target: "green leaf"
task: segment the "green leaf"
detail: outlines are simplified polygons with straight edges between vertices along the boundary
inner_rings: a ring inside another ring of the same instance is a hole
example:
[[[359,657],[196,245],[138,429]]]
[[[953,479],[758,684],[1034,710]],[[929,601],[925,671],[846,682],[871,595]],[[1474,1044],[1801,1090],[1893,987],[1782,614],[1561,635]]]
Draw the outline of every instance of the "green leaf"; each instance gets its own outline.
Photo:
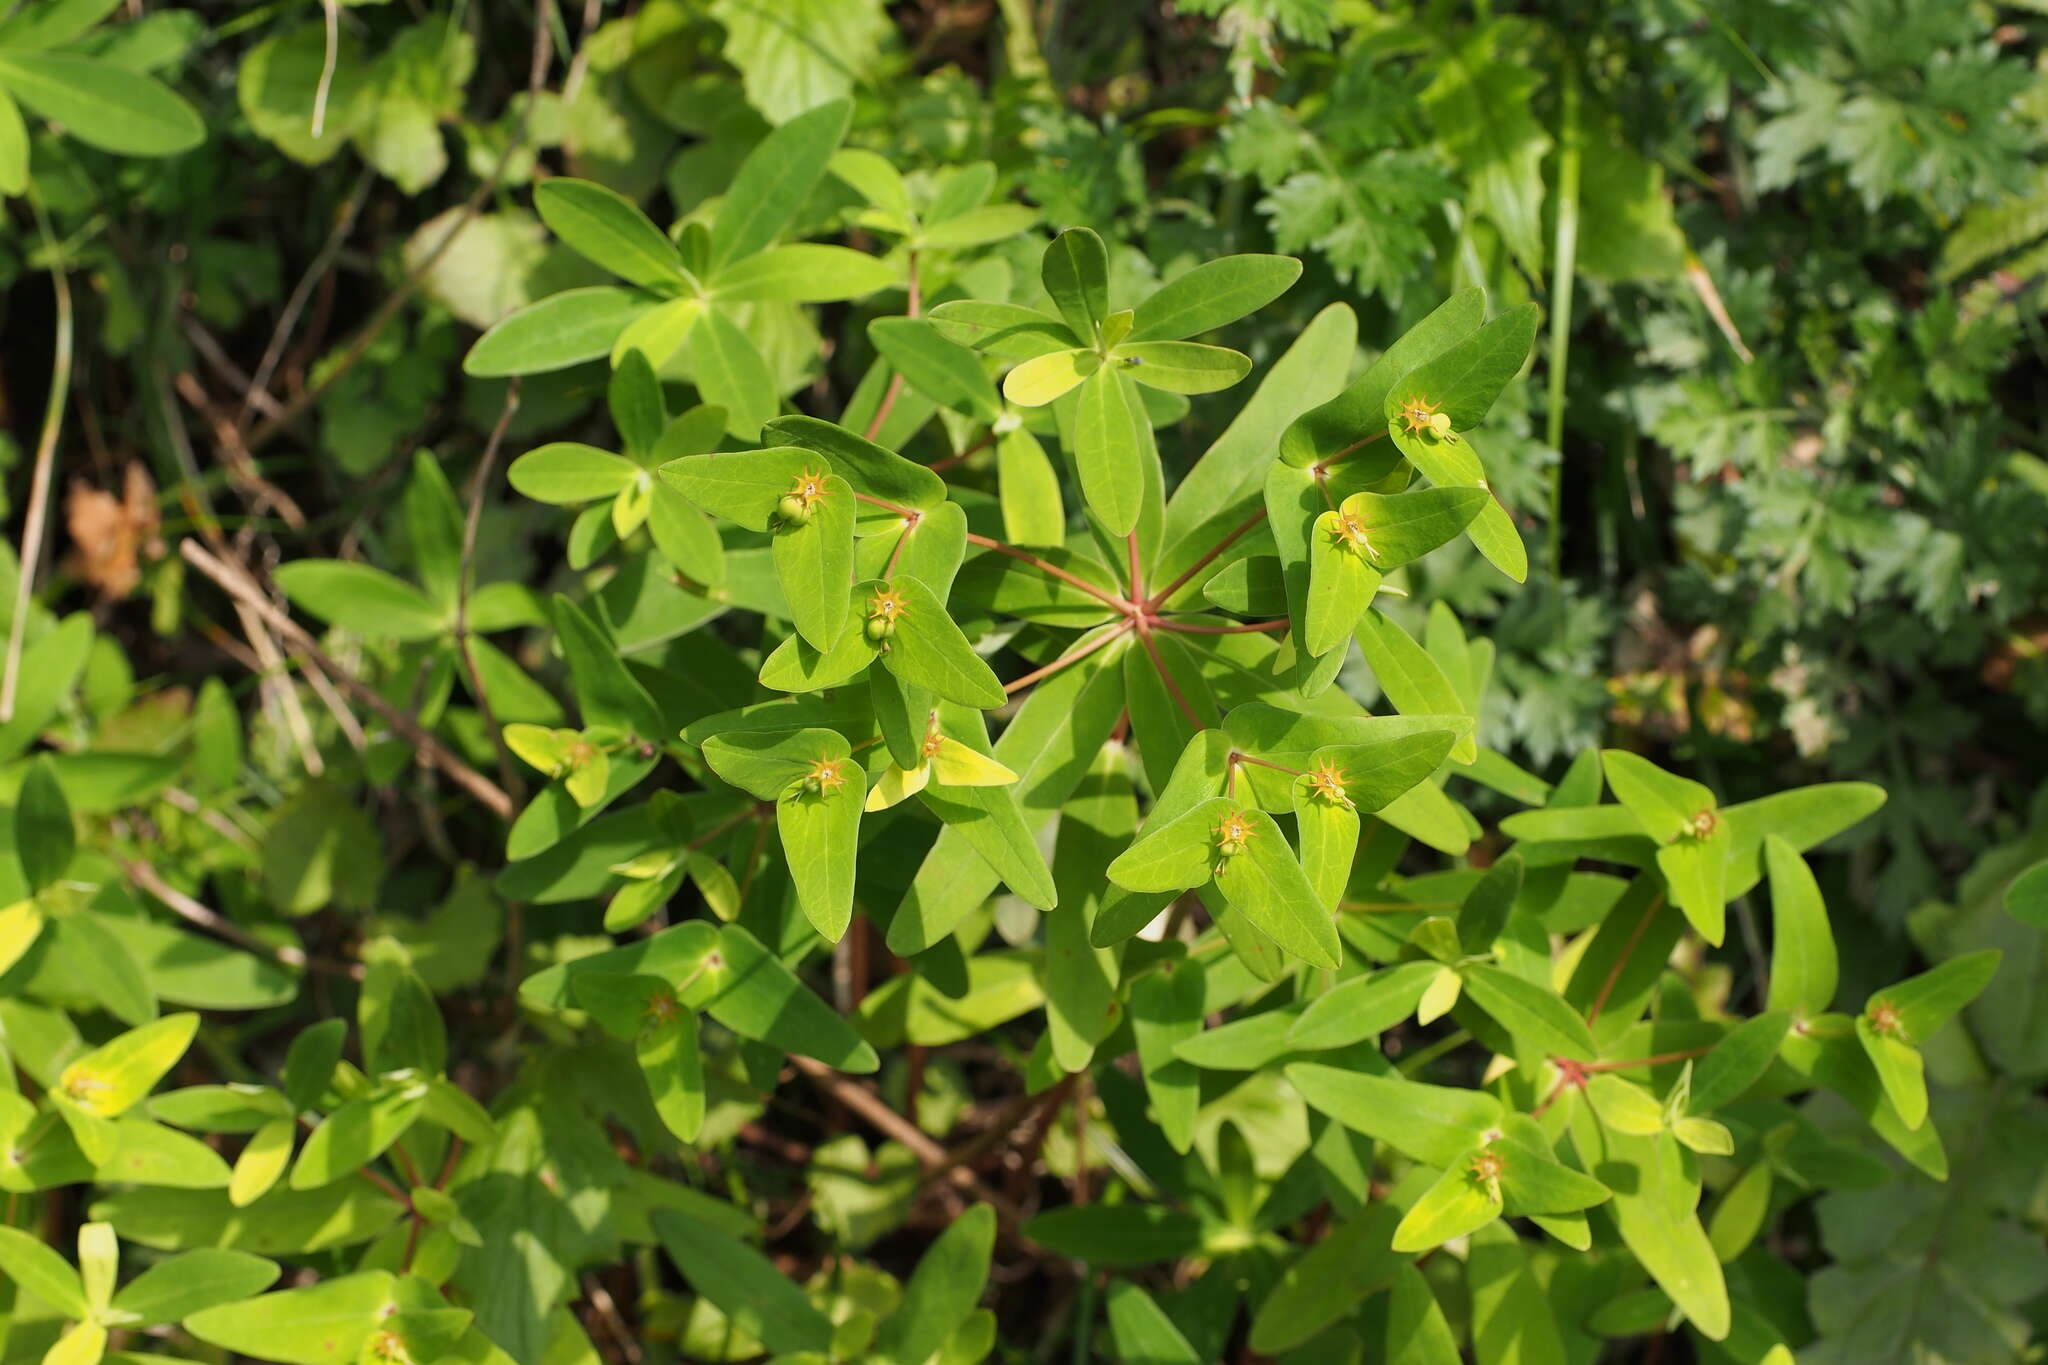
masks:
[[[1344,644],[1361,621],[1383,577],[1347,529],[1340,512],[1328,510],[1316,518],[1308,546],[1308,593],[1302,627],[1302,642],[1311,655],[1319,657]]]
[[[737,301],[830,302],[863,297],[900,283],[901,271],[885,260],[846,247],[808,243],[796,243],[773,247],[730,263],[712,281],[711,294],[718,299]]]
[[[206,1309],[258,1295],[278,1279],[279,1267],[272,1261],[240,1251],[206,1248],[186,1252],[152,1265],[121,1289],[111,1303],[116,1312],[131,1315],[129,1325],[144,1327],[180,1321]]]
[[[1556,993],[1503,969],[1484,963],[1475,963],[1463,970],[1465,993],[1513,1035],[1517,1042],[1534,1047],[1545,1055],[1585,1062],[1593,1061],[1597,1050],[1583,1018]]]
[[[1770,881],[1772,913],[1772,952],[1767,1001],[1768,1009],[1788,1011],[1802,1019],[1825,1012],[1831,1006],[1838,982],[1837,953],[1824,903],[1813,873],[1794,846],[1776,834],[1765,836],[1764,853]]]
[[[1521,893],[1524,881],[1524,865],[1520,854],[1510,853],[1494,864],[1466,895],[1455,918],[1460,947],[1466,954],[1481,954],[1491,949],[1505,926]]]
[[[1798,851],[1806,851],[1863,820],[1883,806],[1887,795],[1882,788],[1870,783],[1846,782],[1818,784],[1775,794],[1728,807],[1720,813],[1734,835],[1730,853],[1729,896],[1741,896],[1764,876],[1762,845],[1767,834],[1777,834]]]
[[[1625,1245],[1696,1328],[1713,1341],[1728,1336],[1731,1317],[1727,1284],[1718,1260],[1697,1215],[1697,1184],[1683,1181],[1672,1135],[1631,1136],[1599,1124],[1589,1106],[1577,1105],[1570,1112],[1572,1138],[1582,1164],[1614,1194],[1610,1207]]]
[[[880,1066],[875,1052],[839,1014],[814,995],[795,974],[738,923],[721,927],[716,952],[720,960],[704,972],[713,991],[703,1003],[705,1011],[736,1034],[819,1060],[846,1072],[871,1073]]]
[[[86,1113],[105,1118],[117,1117],[138,1103],[185,1053],[197,1031],[199,1015],[190,1012],[165,1016],[127,1031],[67,1064],[53,1088]]]
[[[1136,527],[1144,499],[1147,443],[1137,429],[1142,417],[1131,390],[1114,366],[1097,370],[1082,385],[1073,421],[1073,455],[1086,502],[1112,535],[1125,536]]]
[[[1413,402],[1450,415],[1452,431],[1463,432],[1479,426],[1497,396],[1528,360],[1538,321],[1538,310],[1534,304],[1523,304],[1492,319],[1473,333],[1412,370],[1390,387],[1383,406],[1387,420],[1397,423],[1404,409]]]
[[[87,1317],[91,1310],[77,1272],[64,1258],[40,1239],[12,1227],[0,1226],[0,1268],[14,1284],[56,1310],[61,1317],[76,1319]]]
[[[155,78],[96,58],[71,53],[41,52],[29,58],[0,47],[0,84],[18,101],[85,143],[122,155],[154,157],[171,156],[202,144],[206,127],[192,107]]]
[[[1112,882],[1129,890],[1141,892],[1183,891],[1204,885],[1214,876],[1217,844],[1216,829],[1225,817],[1239,809],[1238,803],[1226,797],[1217,796],[1201,802],[1172,819],[1160,822],[1149,818],[1137,841],[1110,863],[1106,873]]]
[[[2008,913],[2023,923],[2037,928],[2048,927],[2048,862],[2041,862],[2020,873],[2008,886],[2004,900],[2004,905]]]
[[[278,1118],[267,1123],[252,1135],[235,1162],[228,1187],[228,1198],[231,1205],[239,1209],[250,1205],[268,1193],[284,1173],[292,1158],[297,1124],[293,1118]]]
[[[1411,1264],[1394,1271],[1381,1358],[1389,1365],[1455,1365],[1462,1359],[1455,1338],[1427,1278]]]
[[[634,1056],[648,1085],[655,1109],[670,1132],[685,1142],[695,1142],[700,1135],[706,1111],[705,1087],[697,1015],[671,998],[666,1008],[657,1007],[646,1025],[634,1036]]]
[[[507,468],[507,478],[514,489],[530,499],[556,505],[575,505],[617,495],[643,473],[634,462],[616,454],[571,441],[547,444],[519,457]]]
[[[617,286],[593,286],[562,291],[514,312],[489,329],[468,352],[462,365],[465,373],[475,377],[502,377],[551,371],[607,356],[621,333],[656,307],[656,300],[641,291]]]
[[[308,1136],[290,1173],[289,1188],[301,1191],[320,1187],[351,1175],[387,1151],[420,1117],[426,1093],[425,1083],[414,1083],[388,1092],[351,1099],[326,1117]]]
[[[813,1306],[800,1287],[760,1253],[717,1228],[671,1209],[656,1209],[649,1218],[664,1250],[695,1291],[713,1304],[739,1329],[774,1352],[826,1351],[832,1342],[832,1324]]]
[[[1204,969],[1194,962],[1169,960],[1132,982],[1129,994],[1129,1013],[1141,1071],[1157,1124],[1174,1151],[1184,1153],[1191,1147],[1200,1099],[1200,1075],[1195,1067],[1177,1056],[1177,1047],[1201,1033],[1205,1006]]]
[[[1156,291],[1134,310],[1131,330],[1124,339],[1126,344],[1198,336],[1259,310],[1286,291],[1301,274],[1301,262],[1292,257],[1254,254],[1239,254],[1208,261],[1179,275]]]
[[[1204,394],[1232,386],[1250,372],[1250,358],[1230,349],[1182,341],[1153,341],[1122,344],[1114,351],[1108,368],[1121,368],[1127,378],[1148,387],[1178,394]]]
[[[706,308],[694,329],[692,355],[695,377],[706,402],[727,410],[727,430],[739,439],[756,440],[763,425],[775,416],[780,406],[775,378],[758,346],[721,308]]]
[[[996,1231],[994,1209],[980,1203],[952,1223],[927,1248],[905,1286],[902,1303],[884,1324],[874,1349],[899,1365],[923,1365],[971,1315],[987,1281]]]
[[[1482,290],[1469,288],[1457,292],[1400,337],[1371,367],[1338,395],[1296,418],[1287,428],[1280,442],[1280,459],[1285,465],[1302,468],[1338,457],[1381,435],[1386,423],[1386,399],[1395,382],[1479,329],[1486,302]]]
[[[1361,824],[1355,805],[1341,792],[1319,788],[1311,777],[1304,775],[1293,782],[1294,812],[1302,868],[1315,892],[1318,901],[1326,911],[1336,912],[1350,876],[1358,846]]]
[[[851,102],[835,98],[788,119],[761,141],[744,159],[726,192],[710,236],[712,264],[721,267],[765,249],[798,213],[844,138],[851,117]]]
[[[868,324],[868,335],[882,355],[912,387],[940,405],[971,416],[982,423],[993,424],[1002,414],[1002,403],[980,359],[973,352],[946,337],[928,319],[906,318],[878,318]]]
[[[1366,559],[1382,574],[1411,562],[1458,537],[1492,501],[1485,490],[1476,488],[1437,487],[1387,495],[1365,492],[1352,493],[1340,504],[1340,513],[1364,531]]]
[[[1918,1129],[1927,1121],[1928,1099],[1922,1056],[1914,1047],[1894,1032],[1881,1032],[1868,1015],[1856,1018],[1855,1030],[1858,1040],[1873,1066],[1885,1094],[1908,1130]]]
[[[448,613],[414,586],[366,564],[336,560],[302,559],[280,565],[275,574],[278,584],[295,604],[334,625],[374,638],[412,641],[442,638],[449,628]]]
[[[1067,1206],[1036,1215],[1023,1226],[1023,1235],[1050,1251],[1106,1268],[1135,1267],[1176,1260],[1195,1252],[1200,1246],[1200,1224],[1193,1215],[1155,1205],[1118,1206]]]
[[[1404,715],[1458,715],[1465,711],[1465,703],[1436,660],[1397,623],[1376,609],[1369,609],[1356,622],[1355,636],[1365,657],[1388,700]],[[1478,758],[1477,738],[1469,730],[1456,736],[1448,754],[1452,761],[1468,763]]]
[[[1570,1214],[1606,1202],[1612,1194],[1601,1182],[1556,1160],[1539,1131],[1527,1134],[1533,1141],[1522,1141],[1511,1135],[1490,1143],[1488,1150],[1499,1158],[1499,1177],[1506,1212],[1517,1217]]]
[[[1700,784],[1668,773],[1637,755],[1621,750],[1605,750],[1601,753],[1606,777],[1618,800],[1637,816],[1651,836],[1661,844],[1668,844],[1692,828],[1700,812],[1715,812],[1717,803],[1711,791]]]
[[[768,424],[766,433],[773,439],[814,451],[829,462],[832,472],[845,479],[857,492],[915,511],[936,512],[947,502],[947,485],[930,469],[835,424],[803,415],[786,415]],[[902,528],[903,515],[890,507],[863,506],[859,514],[863,536],[881,530]]]
[[[28,185],[30,153],[29,134],[18,104],[0,87],[0,195],[21,195]]]
[[[1314,750],[1309,766],[1334,772],[1341,777],[1347,796],[1359,811],[1368,814],[1382,811],[1426,782],[1451,755],[1459,733],[1448,729],[1427,729],[1377,742],[1362,744],[1335,744]]]
[[[793,624],[804,639],[821,652],[831,650],[847,625],[849,612],[848,590],[853,580],[855,506],[852,488],[835,474],[817,482],[815,497],[806,492],[797,496],[811,499],[804,521],[783,520],[775,528],[771,544],[777,576],[791,609]]]
[[[1290,1048],[1300,1051],[1320,1051],[1350,1046],[1391,1028],[1410,1017],[1439,968],[1434,961],[1409,961],[1345,980],[1313,1000],[1291,1024],[1286,1038]]]
[[[1225,899],[1284,951],[1316,966],[1334,968],[1342,963],[1343,951],[1333,920],[1272,817],[1260,809],[1235,809],[1246,823],[1247,834],[1242,852],[1230,854],[1226,846],[1218,847],[1219,863],[1213,878]],[[1228,811],[1223,818],[1228,823],[1233,815]]]
[[[1110,1284],[1107,1295],[1109,1320],[1117,1358],[1124,1365],[1201,1365],[1201,1358],[1176,1325],[1144,1290],[1128,1280],[1117,1280]]]
[[[283,1069],[284,1094],[292,1113],[299,1113],[316,1107],[332,1081],[336,1066],[340,1060],[347,1032],[346,1020],[336,1018],[321,1020],[299,1031],[294,1037],[287,1052]]]
[[[865,772],[847,758],[845,741],[833,734],[838,753],[827,755],[842,776],[841,785],[813,792],[800,779],[776,798],[776,822],[787,865],[805,916],[822,936],[835,944],[844,935],[852,914],[860,819],[867,789]]]
[[[1103,370],[1100,357],[1093,350],[1071,349],[1039,354],[1010,369],[1003,381],[1002,394],[1008,401],[1021,407],[1038,407],[1051,403]]]
[[[76,850],[76,836],[71,809],[52,760],[46,755],[33,760],[23,778],[13,813],[13,843],[30,894],[40,893],[60,880],[71,863]],[[28,940],[41,928],[39,919],[29,928]]]
[[[974,300],[956,300],[938,304],[926,316],[941,335],[956,343],[1004,360],[1025,361],[1057,351],[1070,350],[1082,344],[1083,336],[1076,336],[1061,322],[1034,309],[1008,303]]]
[[[1088,228],[1070,228],[1059,233],[1046,248],[1041,263],[1041,282],[1067,325],[1085,343],[1092,343],[1099,334],[1098,324],[1108,316],[1108,256],[1101,238]]]
[[[1718,945],[1724,937],[1728,855],[1731,838],[1725,824],[1718,824],[1706,838],[1685,835],[1657,850],[1657,865],[1671,889],[1672,898],[1696,930],[1710,943]]]
[[[1986,949],[1954,957],[1927,971],[1874,994],[1865,1014],[1874,1013],[1881,1005],[1890,1007],[1906,1040],[1923,1045],[1989,985],[2003,956],[1999,949]]]
[[[1003,705],[1007,695],[992,669],[975,652],[933,591],[918,579],[900,573],[888,580],[888,590],[904,603],[882,659],[886,667],[906,684],[923,688],[964,706],[986,709]]]
[[[202,1341],[263,1360],[298,1365],[355,1365],[371,1335],[383,1327],[398,1285],[391,1273],[375,1269],[312,1285],[204,1309],[183,1320],[184,1329]]]
[[[591,262],[636,285],[672,293],[689,282],[673,242],[628,199],[604,185],[568,177],[557,177],[540,182],[534,189],[534,207],[543,221],[564,243]]]
[[[1411,1207],[1395,1230],[1391,1246],[1396,1252],[1409,1253],[1427,1251],[1453,1239],[1466,1236],[1498,1218],[1503,1206],[1498,1181],[1485,1178],[1473,1166],[1480,1153],[1475,1150],[1451,1165]]]
[[[1775,1010],[1753,1017],[1735,1026],[1697,1063],[1692,1076],[1688,1112],[1698,1115],[1707,1115],[1742,1096],[1763,1076],[1776,1056],[1793,1020],[1789,1014]]]
[[[1045,548],[1056,547],[1064,541],[1067,515],[1058,475],[1038,438],[1021,426],[998,436],[995,448],[1004,535],[1013,544]],[[1042,580],[1051,581],[1041,574],[1032,575]]]
[[[1708,1222],[1708,1237],[1718,1257],[1725,1264],[1733,1262],[1748,1248],[1762,1230],[1769,1211],[1773,1181],[1770,1161],[1758,1161],[1736,1178],[1723,1194]]]
[[[795,445],[760,450],[691,455],[663,463],[658,470],[660,477],[698,507],[754,531],[770,530],[781,498],[796,491],[802,479],[827,473],[816,453]]]
[[[1484,1143],[1487,1133],[1500,1125],[1503,1112],[1500,1102],[1485,1092],[1428,1085],[1391,1076],[1344,1070],[1316,1063],[1295,1063],[1285,1068],[1287,1079],[1309,1104],[1352,1129],[1396,1148],[1413,1159],[1433,1166],[1448,1167]]]

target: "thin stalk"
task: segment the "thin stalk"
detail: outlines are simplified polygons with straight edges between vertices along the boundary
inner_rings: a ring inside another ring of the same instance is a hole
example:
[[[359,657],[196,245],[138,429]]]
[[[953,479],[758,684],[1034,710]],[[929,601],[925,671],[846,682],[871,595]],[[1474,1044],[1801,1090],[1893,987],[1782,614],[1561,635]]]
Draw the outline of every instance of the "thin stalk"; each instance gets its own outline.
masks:
[[[1132,625],[1127,621],[1109,632],[1055,660],[1005,685],[1005,694],[1010,694],[1057,674],[1114,641],[1130,633]]]
[[[1567,64],[1563,77],[1559,176],[1552,285],[1546,426],[1545,441],[1557,459],[1550,469],[1547,536],[1547,560],[1551,579],[1558,579],[1561,570],[1563,477],[1562,443],[1580,198],[1581,149],[1578,126],[1580,95],[1577,69]]]
[[[1123,598],[1024,550],[976,533],[969,532],[966,538],[970,544],[995,551],[1027,564],[1088,594],[1127,614],[1136,610],[1136,604]]]
[[[1266,519],[1267,513],[1261,509],[1227,533],[1217,544],[1203,554],[1186,570],[1148,600],[1145,604],[1148,609],[1156,610],[1163,606],[1176,592],[1240,538]]]
[[[0,724],[13,721],[26,625],[47,521],[55,453],[69,392],[73,355],[73,310],[64,257],[58,253],[42,203],[31,189],[29,199],[45,249],[52,253],[49,269],[55,300],[56,315],[50,386],[36,451],[22,545],[13,615],[9,626],[4,672],[0,679]]]

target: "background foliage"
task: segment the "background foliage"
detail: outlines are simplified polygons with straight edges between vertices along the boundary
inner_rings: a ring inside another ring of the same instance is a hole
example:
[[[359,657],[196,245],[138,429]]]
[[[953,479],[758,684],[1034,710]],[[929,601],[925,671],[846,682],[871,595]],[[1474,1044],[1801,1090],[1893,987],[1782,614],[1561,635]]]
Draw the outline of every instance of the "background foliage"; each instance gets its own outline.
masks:
[[[1457,795],[1488,830],[1605,744],[1704,782],[1724,807],[1817,781],[1882,783],[1889,799],[1813,858],[1841,949],[1841,1001],[1988,946],[2006,967],[1928,1057],[1949,1179],[1877,1179],[1858,1124],[1815,1100],[1800,1121],[1828,1137],[1824,1177],[1798,1155],[1709,1166],[1709,1226],[1761,1199],[1770,1266],[1736,1274],[1739,1296],[1768,1307],[1773,1340],[1691,1348],[1760,1360],[1779,1337],[1801,1360],[2025,1359],[2044,1300],[2037,1090],[2048,1062],[2033,985],[2048,887],[2048,469],[2037,454],[2048,258],[2041,17],[2033,5],[1848,0],[1376,5],[1318,0],[22,3],[0,22],[0,386],[10,517],[33,517],[39,446],[54,452],[47,525],[22,525],[0,586],[20,663],[1,734],[0,1026],[31,1098],[88,1048],[187,1007],[208,1012],[154,1114],[151,1180],[82,1181],[74,1167],[7,1184],[9,1224],[103,1264],[77,1237],[110,1221],[121,1239],[124,1295],[141,1268],[205,1246],[195,1268],[242,1299],[268,1286],[259,1257],[321,1283],[444,1257],[450,1294],[513,1359],[743,1358],[766,1321],[733,1327],[759,1283],[713,1290],[656,1208],[721,1230],[842,1321],[865,1308],[885,1357],[926,1345],[889,1314],[898,1294],[960,1297],[911,1268],[995,1248],[993,1311],[1001,1358],[1244,1358],[1314,1298],[1329,1215],[1259,1159],[1306,1141],[1308,1114],[1264,1056],[1182,1079],[1203,1104],[1184,1162],[1117,1145],[1141,1125],[1099,1065],[1099,1099],[1044,1109],[1025,1091],[1046,1000],[1029,909],[1012,897],[977,916],[960,942],[971,991],[904,974],[864,923],[806,978],[824,1000],[857,1011],[882,1068],[877,1091],[815,1077],[775,1086],[781,1056],[720,1039],[696,1142],[678,1149],[631,1052],[517,984],[612,942],[675,896],[677,920],[731,919],[756,851],[612,871],[653,829],[717,830],[693,748],[637,753],[619,739],[749,701],[760,609],[776,601],[770,556],[679,512],[651,471],[673,455],[774,444],[757,432],[779,409],[836,420],[940,466],[976,533],[1057,544],[1069,521],[1016,494],[1036,470],[1000,399],[926,378],[889,396],[891,363],[918,372],[874,323],[966,298],[1035,302],[1041,252],[1056,228],[1085,225],[1106,241],[1108,297],[1129,307],[1192,266],[1231,253],[1285,253],[1303,262],[1300,280],[1218,337],[1250,358],[1239,388],[1147,407],[1170,484],[1295,346],[1327,396],[1459,289],[1542,309],[1534,360],[1471,437],[1532,561],[1518,589],[1462,538],[1408,569],[1388,612],[1436,654],[1448,638],[1438,608],[1494,651],[1465,704],[1484,750],[1519,764]],[[623,323],[660,314],[647,297],[597,299],[590,362],[507,378],[531,367],[473,348],[478,334],[537,300],[620,283],[569,244],[539,185],[573,178],[700,226],[714,254],[745,235],[722,214],[736,171],[772,129],[849,100],[845,145],[901,174],[899,204],[870,164],[842,159],[790,213],[789,242],[829,243],[870,259],[810,258],[795,283],[730,285],[662,365],[655,418],[610,380],[604,354]],[[369,1181],[320,1183],[277,1222],[235,1234],[218,1178],[297,1182],[292,1114],[358,1101],[373,1136],[429,1116],[380,1171],[426,1187],[408,1217]],[[1661,1351],[1667,1306],[1623,1258],[1529,1256],[1558,1309],[1556,1359]],[[1360,1343],[1430,1305],[1480,1359],[1499,1300],[1470,1268],[1520,1254],[1482,1234],[1381,1294],[1364,1271],[1333,1292]],[[635,797],[637,828],[553,867],[505,823],[556,766],[572,715],[598,734],[567,822],[652,776],[682,807]],[[1737,898],[1719,950],[1684,952],[1659,996],[1660,1019],[1745,1014],[1764,999],[1778,937],[1762,892]],[[1117,1253],[966,1217],[1126,1200],[1130,1262],[1180,1271],[1099,1278]],[[1462,901],[1510,835],[1353,873],[1405,902]],[[38,1360],[80,1314],[62,1275],[18,1294],[1,1360]],[[438,1300],[403,1305],[421,1358],[490,1359]],[[445,1076],[423,1093],[326,1091],[350,1019],[349,1067]],[[1010,677],[1051,659],[1055,614],[998,627]],[[1418,710],[1357,658],[1336,690],[1376,709]],[[59,1130],[48,1106],[0,1105],[11,1143]],[[201,1329],[116,1338],[127,1349],[200,1354]],[[916,869],[864,856],[862,886],[902,887]],[[1033,443],[1064,450],[1060,424],[1006,409]],[[1423,1049],[1455,1034],[1404,1023],[1394,1046]],[[1202,1231],[1144,1209],[1202,1207]],[[220,1086],[282,1080],[291,1101]],[[1252,994],[1250,1019],[1299,998]],[[631,687],[587,661],[630,660]]]

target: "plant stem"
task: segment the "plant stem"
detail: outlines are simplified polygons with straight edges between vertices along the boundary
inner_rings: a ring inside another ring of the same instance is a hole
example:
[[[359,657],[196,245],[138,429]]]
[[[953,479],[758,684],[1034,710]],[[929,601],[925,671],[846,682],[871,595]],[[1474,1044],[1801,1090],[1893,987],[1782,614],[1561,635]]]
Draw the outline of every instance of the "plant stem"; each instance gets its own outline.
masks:
[[[514,758],[505,742],[501,726],[489,702],[486,689],[474,657],[468,622],[468,613],[474,575],[475,552],[483,504],[508,427],[520,405],[521,380],[515,377],[508,384],[502,410],[491,432],[470,490],[459,563],[454,635],[471,691],[498,759],[500,782],[515,801],[524,800],[524,790]]]
[[[1005,685],[1006,694],[1013,693],[1062,671],[1112,642],[1131,632],[1132,624],[1126,621],[1098,638],[1039,668]]]
[[[905,384],[904,376],[900,370],[893,374],[882,398],[864,434],[865,439],[872,442],[876,439],[890,414]],[[921,299],[917,257],[915,251],[906,254],[907,280],[907,305],[906,316],[913,318],[919,316]]]
[[[1088,594],[1127,614],[1136,610],[1136,604],[1024,550],[970,531],[966,538],[968,543],[997,552],[1027,564]]]
[[[1154,627],[1166,632],[1211,635],[1224,635],[1250,633],[1260,633],[1284,630],[1291,624],[1286,618],[1262,622],[1224,626],[1211,626],[1160,619],[1153,622]]]
[[[1158,610],[1182,587],[1240,538],[1266,519],[1268,513],[1261,509],[1227,533],[1217,544],[1203,554],[1187,569],[1165,587],[1153,595],[1145,604],[1148,609]]]
[[[1205,722],[1192,706],[1171,674],[1161,654],[1143,617],[1138,617],[1136,621],[1138,636],[1168,693],[1197,732],[1205,729]]]
[[[1580,96],[1577,68],[1567,61],[1563,75],[1559,171],[1552,285],[1545,439],[1556,459],[1550,470],[1547,536],[1547,561],[1551,578],[1556,581],[1561,571],[1562,531],[1564,406],[1569,352],[1580,192],[1581,150],[1578,125]]]
[[[73,356],[73,308],[64,259],[59,253],[41,202],[31,189],[29,198],[45,250],[51,253],[49,268],[56,313],[50,384],[36,451],[19,565],[13,614],[7,640],[4,675],[0,675],[0,725],[13,721],[28,614],[47,520],[55,452],[69,391]]]

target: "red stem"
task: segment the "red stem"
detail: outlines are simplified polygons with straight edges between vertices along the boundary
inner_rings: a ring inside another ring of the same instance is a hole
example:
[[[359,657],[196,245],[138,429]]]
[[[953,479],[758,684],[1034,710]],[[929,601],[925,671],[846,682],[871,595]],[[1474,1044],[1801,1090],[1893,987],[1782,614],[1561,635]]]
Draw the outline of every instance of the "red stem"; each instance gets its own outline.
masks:
[[[1663,904],[1663,897],[1661,893],[1652,899],[1609,972],[1588,1013],[1588,1024],[1596,1022],[1620,976],[1646,931],[1648,925]]]
[[[1266,519],[1268,513],[1262,508],[1233,529],[1217,544],[1201,556],[1185,571],[1152,597],[1145,605],[1150,609],[1157,610],[1197,574],[1240,538]]]
[[[1053,661],[1005,685],[1005,694],[1012,693],[1054,675],[1130,632],[1131,624],[1127,621],[1108,633]]]
[[[1144,601],[1139,560],[1139,545],[1134,531],[1126,535],[1129,581],[1130,585],[1129,594],[1130,600],[1135,603]]]
[[[1285,619],[1228,626],[1210,626],[1159,619],[1152,622],[1156,628],[1168,632],[1214,635],[1224,635],[1244,633],[1256,633],[1286,630],[1291,623]]]
[[[1190,703],[1169,671],[1142,617],[1137,619],[1137,634],[1169,694],[1198,733],[1206,727],[1203,720]]]
[[[903,374],[899,371],[893,375],[882,399],[865,433],[865,439],[874,441],[885,423],[905,383]],[[907,316],[914,318],[919,315],[921,298],[916,255],[913,251],[907,255]]]
[[[997,540],[971,532],[965,537],[969,543],[1014,558],[1075,587],[1127,614],[1136,610],[1135,604],[1050,563],[1042,558]]]
[[[1581,1070],[1589,1074],[1660,1065],[1700,1057],[1712,1050],[1711,1045],[1632,1059],[1619,1059],[1611,1061],[1581,1064]]]

